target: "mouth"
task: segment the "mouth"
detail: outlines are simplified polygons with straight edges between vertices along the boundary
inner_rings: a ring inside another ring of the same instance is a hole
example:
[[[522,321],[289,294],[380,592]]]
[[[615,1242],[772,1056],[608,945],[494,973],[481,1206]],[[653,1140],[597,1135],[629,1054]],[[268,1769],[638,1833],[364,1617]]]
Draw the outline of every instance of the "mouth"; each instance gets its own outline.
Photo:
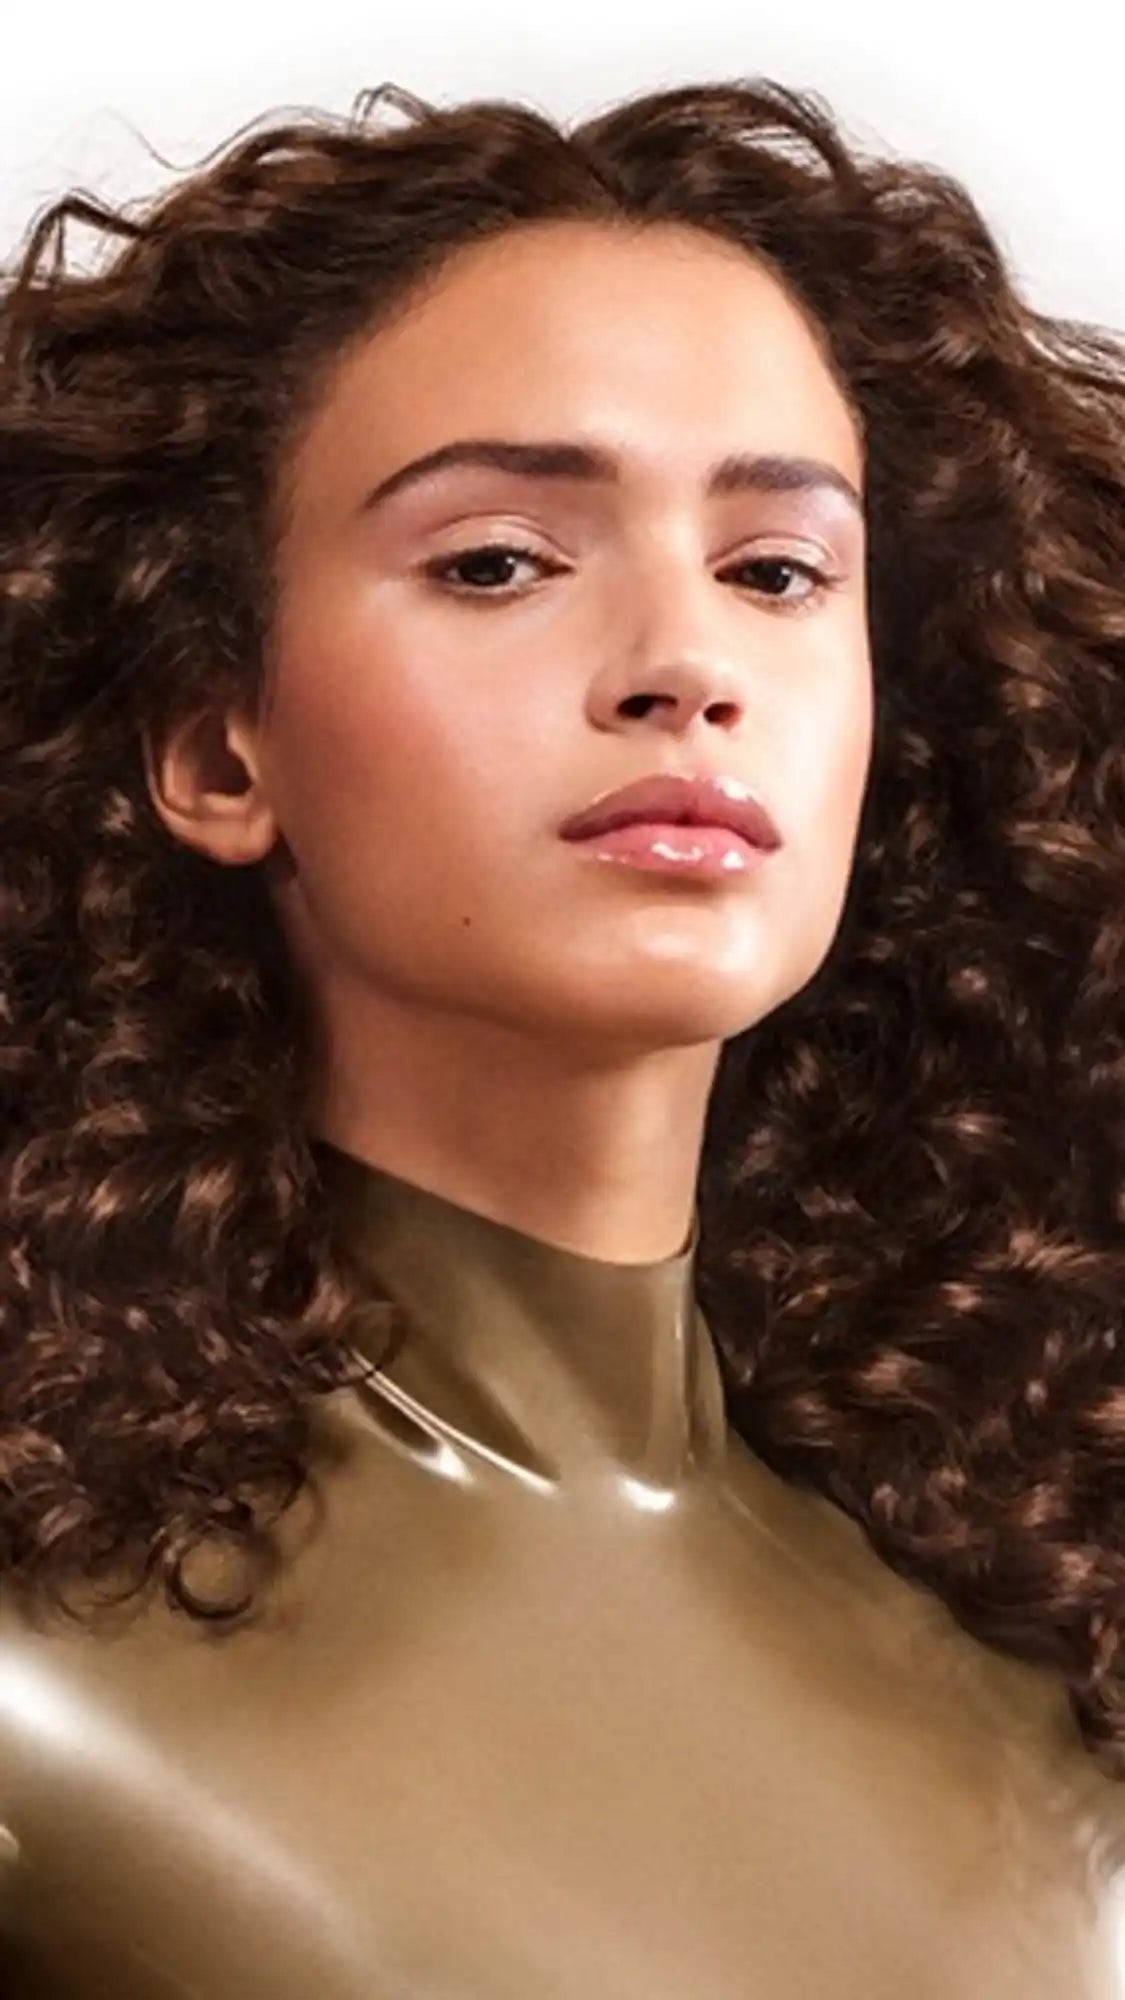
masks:
[[[782,844],[780,832],[764,805],[741,781],[732,777],[659,773],[600,796],[562,824],[560,837],[583,846],[589,855],[631,866],[710,878],[742,875],[757,867]]]
[[[745,874],[766,860],[766,850],[747,843],[742,836],[732,830],[701,824],[633,821],[585,838],[577,843],[589,856],[626,866],[659,872],[713,879]]]

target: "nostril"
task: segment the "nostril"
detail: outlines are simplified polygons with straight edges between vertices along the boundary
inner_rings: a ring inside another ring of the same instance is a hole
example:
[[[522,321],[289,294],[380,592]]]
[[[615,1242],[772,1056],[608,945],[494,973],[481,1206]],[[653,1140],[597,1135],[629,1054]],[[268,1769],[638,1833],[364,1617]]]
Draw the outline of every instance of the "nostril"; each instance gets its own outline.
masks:
[[[630,715],[646,714],[653,705],[658,703],[675,707],[678,699],[674,696],[666,695],[641,693],[625,699],[621,705],[622,711]]]

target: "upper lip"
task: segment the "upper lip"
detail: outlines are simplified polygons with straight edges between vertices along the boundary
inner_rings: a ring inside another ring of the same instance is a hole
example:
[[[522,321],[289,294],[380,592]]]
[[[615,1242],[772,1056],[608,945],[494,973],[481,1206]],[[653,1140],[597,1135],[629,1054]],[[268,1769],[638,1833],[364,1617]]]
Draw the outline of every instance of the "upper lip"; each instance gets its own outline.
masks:
[[[565,820],[560,829],[561,837],[576,841],[635,821],[715,826],[729,828],[755,847],[773,849],[781,845],[781,835],[769,812],[743,782],[731,776],[657,773],[596,797],[589,806]]]

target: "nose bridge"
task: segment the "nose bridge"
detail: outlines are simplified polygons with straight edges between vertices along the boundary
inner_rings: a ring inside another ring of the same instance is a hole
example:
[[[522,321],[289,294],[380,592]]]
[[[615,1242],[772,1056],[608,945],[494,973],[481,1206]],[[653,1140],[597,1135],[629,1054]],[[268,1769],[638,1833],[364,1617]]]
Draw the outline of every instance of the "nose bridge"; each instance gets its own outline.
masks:
[[[709,571],[693,530],[682,523],[665,525],[659,535],[650,534],[633,553],[618,641],[601,694],[617,714],[625,703],[643,703],[645,714],[654,703],[659,714],[682,721],[713,704],[721,704],[726,719],[741,710],[743,665],[735,656],[729,603]]]
[[[631,569],[629,584],[635,612],[635,634],[641,646],[693,650],[697,635],[708,618],[709,595],[715,588],[708,574],[698,528],[682,515],[666,515],[657,522],[650,521],[630,551]]]

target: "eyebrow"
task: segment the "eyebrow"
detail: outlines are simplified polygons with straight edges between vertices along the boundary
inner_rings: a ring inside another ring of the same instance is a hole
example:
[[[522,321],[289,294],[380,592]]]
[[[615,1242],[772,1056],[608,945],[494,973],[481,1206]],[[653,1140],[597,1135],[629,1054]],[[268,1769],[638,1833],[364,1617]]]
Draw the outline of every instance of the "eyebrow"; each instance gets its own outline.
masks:
[[[405,464],[379,483],[362,502],[361,511],[372,510],[400,491],[447,468],[467,465],[497,469],[529,478],[574,480],[619,485],[621,477],[620,465],[611,453],[597,447],[564,440],[520,441],[476,438],[453,440]],[[781,454],[733,454],[711,468],[705,487],[708,496],[744,491],[771,493],[828,489],[843,497],[863,519],[865,504],[857,487],[831,463],[814,458]]]

